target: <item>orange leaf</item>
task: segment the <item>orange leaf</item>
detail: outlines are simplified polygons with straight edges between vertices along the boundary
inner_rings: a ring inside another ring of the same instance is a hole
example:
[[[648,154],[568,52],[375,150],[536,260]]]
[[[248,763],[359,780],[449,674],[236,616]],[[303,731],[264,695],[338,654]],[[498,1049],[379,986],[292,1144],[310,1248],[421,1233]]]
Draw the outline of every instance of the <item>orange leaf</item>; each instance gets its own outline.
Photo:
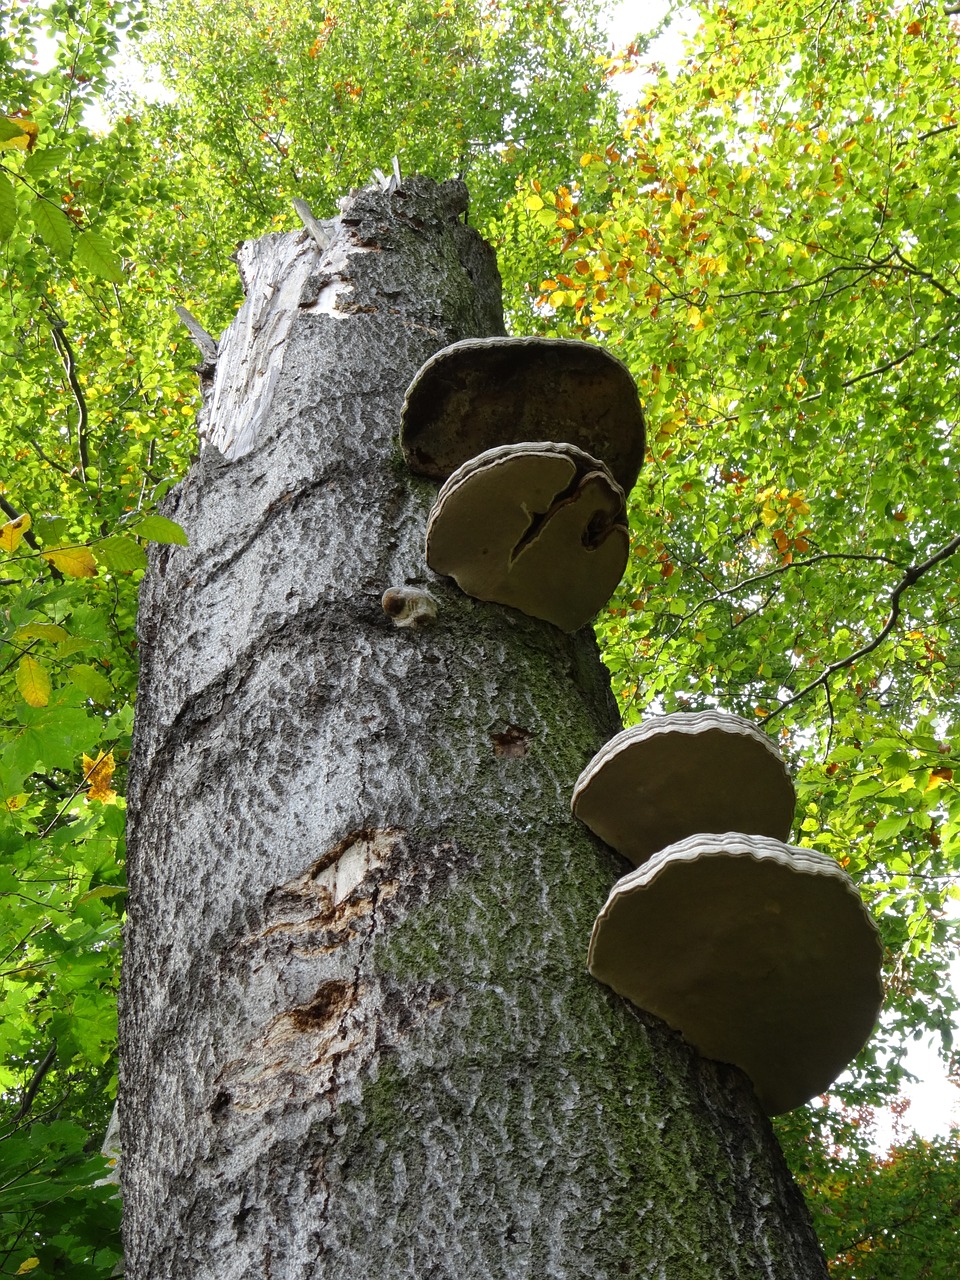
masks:
[[[106,754],[100,752],[95,760],[83,754],[82,763],[88,788],[87,798],[109,804],[115,800],[117,793],[109,787],[115,767],[115,761],[112,751]]]

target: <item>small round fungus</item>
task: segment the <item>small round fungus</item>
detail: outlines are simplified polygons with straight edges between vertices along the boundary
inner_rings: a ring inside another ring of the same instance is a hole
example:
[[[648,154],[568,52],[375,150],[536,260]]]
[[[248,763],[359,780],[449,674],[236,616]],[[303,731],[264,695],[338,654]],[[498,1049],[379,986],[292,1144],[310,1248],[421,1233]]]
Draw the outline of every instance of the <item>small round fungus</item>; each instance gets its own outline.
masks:
[[[696,713],[674,713],[653,717],[615,736],[601,748],[574,784],[573,812],[607,843],[637,865],[662,848],[695,833],[739,830],[784,840],[788,837],[795,809],[795,794],[787,769],[772,739],[745,719],[728,713],[712,710]]]
[[[462,340],[441,350],[422,366],[408,389],[402,413],[400,443],[411,470],[441,482],[476,455],[497,446],[544,439],[576,445],[603,463],[626,494],[634,486],[644,457],[645,427],[635,382],[627,367],[600,347],[573,340],[504,337]]]
[[[696,835],[664,849],[616,884],[595,923],[588,954],[588,971],[638,1007],[662,1018],[705,1057],[735,1064],[749,1076],[767,1114],[783,1113],[826,1091],[868,1040],[882,1003],[881,950],[877,929],[851,880],[832,858],[764,837],[727,833]]]
[[[503,446],[485,452],[458,469],[442,487],[427,524],[426,561],[436,573],[452,576],[465,593],[478,599],[509,605],[570,632],[585,624],[609,598],[619,582],[626,565],[629,542],[624,494],[601,463],[574,446],[545,442]]]
[[[437,600],[429,591],[413,587],[399,586],[388,588],[383,594],[381,600],[382,608],[391,618],[395,626],[402,628],[418,628],[428,625],[437,619]]]

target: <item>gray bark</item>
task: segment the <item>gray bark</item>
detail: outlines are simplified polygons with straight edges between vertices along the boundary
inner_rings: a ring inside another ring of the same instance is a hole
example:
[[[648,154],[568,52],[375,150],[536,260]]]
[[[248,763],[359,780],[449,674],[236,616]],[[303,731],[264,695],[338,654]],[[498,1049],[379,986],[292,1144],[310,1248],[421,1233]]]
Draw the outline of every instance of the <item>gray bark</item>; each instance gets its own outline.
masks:
[[[278,292],[298,303],[266,366],[251,357],[256,326],[241,317],[222,342],[207,438],[228,441],[223,409],[256,390],[254,426],[231,462],[209,447],[165,508],[188,531],[191,546],[160,549],[144,582],[140,622],[142,669],[131,780],[130,904],[121,1016],[123,1162],[129,1280],[312,1280],[668,1277],[809,1279],[827,1274],[802,1201],[746,1079],[734,1068],[702,1060],[676,1035],[587,976],[584,959],[593,919],[625,864],[570,816],[571,786],[594,751],[620,726],[590,628],[570,635],[507,608],[472,601],[423,567],[423,530],[435,489],[407,473],[395,444],[404,389],[423,360],[449,341],[503,331],[494,255],[461,221],[463,186],[409,179],[395,192],[364,191],[347,201],[326,251],[304,232],[243,250],[248,282],[280,260],[292,271]],[[439,605],[433,625],[396,627],[380,601],[388,588],[429,588]]]

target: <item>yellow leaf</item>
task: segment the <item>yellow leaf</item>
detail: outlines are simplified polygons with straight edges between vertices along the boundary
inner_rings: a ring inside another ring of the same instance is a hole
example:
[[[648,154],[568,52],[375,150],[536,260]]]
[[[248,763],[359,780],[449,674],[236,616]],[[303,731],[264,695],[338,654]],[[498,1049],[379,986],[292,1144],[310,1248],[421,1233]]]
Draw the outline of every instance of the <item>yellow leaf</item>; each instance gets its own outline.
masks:
[[[125,886],[102,884],[80,895],[77,901],[77,905],[81,905],[93,900],[97,900],[112,897],[126,892]]]
[[[20,133],[0,141],[0,150],[9,149],[17,149],[27,152],[32,151],[37,141],[39,126],[32,120],[8,116],[4,118],[19,129]]]
[[[44,553],[44,558],[55,567],[67,576],[82,577],[97,576],[97,563],[88,547],[75,546],[57,548]]]
[[[31,518],[28,514],[24,514],[19,517],[0,526],[0,547],[3,551],[12,552],[17,548],[23,536],[31,526]]]
[[[106,754],[100,752],[95,760],[83,753],[82,760],[85,780],[88,784],[87,799],[110,803],[116,800],[117,793],[109,787],[115,767],[114,757],[112,751]]]
[[[24,642],[37,639],[42,639],[60,643],[68,638],[68,632],[60,625],[49,623],[29,623],[17,628],[13,639],[19,642]]]
[[[538,211],[544,207],[544,202],[539,195],[531,194],[525,199],[524,204],[525,209],[532,212]]]
[[[30,797],[29,793],[20,793],[6,798],[4,802],[8,811],[14,812],[24,807]]]
[[[51,689],[50,678],[43,666],[27,654],[19,660],[16,676],[16,683],[25,701],[32,707],[38,708],[48,706]]]
[[[18,1275],[25,1275],[37,1268],[40,1264],[40,1259],[36,1257],[32,1257],[25,1260],[20,1266],[15,1274]]]

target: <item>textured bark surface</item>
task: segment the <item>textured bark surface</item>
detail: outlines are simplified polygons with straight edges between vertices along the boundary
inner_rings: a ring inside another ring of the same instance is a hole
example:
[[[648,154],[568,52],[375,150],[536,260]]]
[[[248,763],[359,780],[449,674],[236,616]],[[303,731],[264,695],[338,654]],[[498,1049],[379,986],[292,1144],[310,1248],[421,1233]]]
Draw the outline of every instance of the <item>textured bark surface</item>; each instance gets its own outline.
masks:
[[[570,816],[571,786],[619,721],[590,629],[570,635],[504,607],[474,602],[423,567],[423,530],[435,488],[408,475],[395,444],[403,392],[422,361],[449,341],[503,331],[493,254],[461,221],[464,188],[411,179],[394,193],[364,192],[347,201],[326,258],[306,235],[245,250],[247,287],[281,260],[300,273],[296,309],[273,377],[236,340],[222,346],[217,378],[267,382],[244,453],[231,462],[210,448],[167,504],[192,541],[155,554],[141,600],[142,675],[131,786],[130,913],[122,1003],[123,1178],[130,1280],[396,1280],[791,1277],[806,1280],[827,1274],[806,1214],[748,1082],[735,1069],[701,1060],[657,1020],[642,1016],[584,972],[592,919],[626,865]],[[432,627],[396,628],[379,603],[388,587],[429,587],[440,603]],[[207,423],[208,439],[228,439],[215,405],[238,401],[222,386]]]

